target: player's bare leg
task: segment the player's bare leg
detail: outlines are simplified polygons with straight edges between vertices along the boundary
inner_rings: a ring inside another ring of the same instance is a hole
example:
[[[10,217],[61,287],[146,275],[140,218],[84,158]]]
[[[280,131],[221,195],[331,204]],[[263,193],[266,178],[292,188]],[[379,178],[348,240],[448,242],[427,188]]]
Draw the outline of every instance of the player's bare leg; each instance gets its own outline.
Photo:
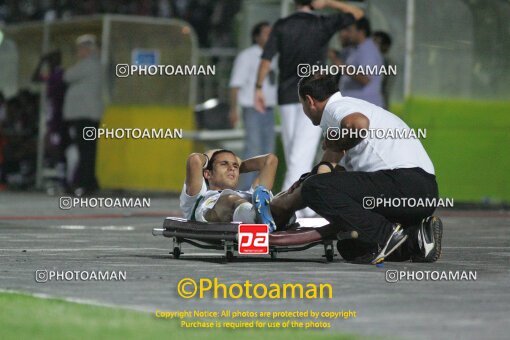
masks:
[[[220,197],[212,209],[207,210],[204,216],[208,222],[230,222],[239,219],[239,217],[233,215],[240,215],[246,212],[241,212],[238,208],[246,202],[251,208],[251,203],[240,197],[232,194],[233,195],[225,195]],[[238,214],[235,213],[237,209]],[[245,222],[250,222],[248,221],[242,221]]]

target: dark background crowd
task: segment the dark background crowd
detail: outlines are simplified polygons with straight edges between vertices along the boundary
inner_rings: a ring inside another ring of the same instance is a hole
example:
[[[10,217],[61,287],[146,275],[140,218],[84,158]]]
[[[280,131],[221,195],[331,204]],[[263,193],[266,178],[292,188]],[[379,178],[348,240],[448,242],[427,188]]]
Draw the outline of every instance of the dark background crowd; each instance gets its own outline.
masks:
[[[0,91],[0,190],[4,190],[7,182],[12,187],[27,188],[34,184],[36,161],[39,106],[39,96],[27,90],[21,90],[17,95],[8,99],[4,98],[3,94]]]
[[[224,47],[235,45],[232,27],[235,15],[241,7],[242,0],[100,0],[0,0],[0,23],[12,24],[30,21],[45,20],[66,19],[77,16],[100,14],[122,14],[183,19],[190,23],[197,33],[201,47],[219,46]]]
[[[201,48],[216,47],[232,47],[236,46],[234,23],[235,15],[241,9],[242,0],[100,0],[0,0],[0,25],[9,25],[37,21],[65,20],[74,17],[101,14],[119,14],[181,19],[190,23],[196,31]],[[39,95],[23,88],[14,96],[7,98],[0,92],[0,190],[4,190],[7,184],[10,188],[31,188],[35,182],[39,119]],[[56,160],[51,150],[45,150],[44,165],[54,167]]]

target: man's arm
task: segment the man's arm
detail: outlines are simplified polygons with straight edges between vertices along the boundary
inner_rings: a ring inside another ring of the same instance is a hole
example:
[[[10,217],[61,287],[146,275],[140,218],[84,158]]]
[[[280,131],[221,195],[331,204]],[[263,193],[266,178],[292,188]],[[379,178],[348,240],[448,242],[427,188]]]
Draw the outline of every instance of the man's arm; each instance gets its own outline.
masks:
[[[326,162],[330,163],[334,168],[338,163],[339,163],[343,156],[344,156],[345,152],[343,151],[338,152],[327,149],[325,149],[325,144],[323,144],[324,153],[323,154],[321,161],[321,163]],[[331,170],[328,166],[324,165],[320,165],[317,172],[319,174],[324,173],[332,171]]]
[[[221,150],[219,149],[211,149],[202,154],[200,153],[193,153],[188,157],[186,167],[186,177],[185,181],[186,187],[186,192],[189,196],[193,196],[199,193],[202,187],[203,179],[203,171],[206,167],[214,152]],[[241,164],[241,160],[237,157],[239,164]]]
[[[328,52],[328,58],[330,59],[332,64],[339,66],[344,65],[344,61],[340,58],[339,59],[338,53],[337,51],[333,49],[329,49]]]
[[[301,183],[307,178],[313,175],[318,174],[322,174],[332,172],[332,168],[335,168],[345,153],[344,151],[334,151],[326,148],[326,140],[324,140],[322,148],[324,151],[321,161],[318,165],[314,166],[311,172],[303,174],[300,179],[293,183],[287,191],[289,194],[293,192],[300,187]]]
[[[231,87],[230,92],[230,108],[229,119],[232,127],[236,127],[235,126],[239,118],[238,111],[238,96],[239,88],[237,87]]]
[[[45,80],[45,78],[42,74],[42,68],[46,61],[46,55],[43,55],[40,59],[36,68],[32,76],[32,81],[35,82],[41,82]]]
[[[255,93],[255,109],[261,113],[266,111],[265,104],[265,100],[262,89],[262,85],[264,80],[269,72],[271,68],[271,60],[261,59],[258,70],[257,77]]]
[[[202,188],[203,180],[203,170],[206,165],[208,158],[205,154],[196,153],[192,153],[187,159],[186,168],[186,177],[185,181],[186,187],[186,194],[190,196],[194,196],[198,194]]]
[[[320,164],[317,168],[316,174],[322,174],[331,172],[333,168],[338,167],[338,164],[345,154],[345,151],[355,146],[360,143],[362,139],[358,138],[354,139],[348,138],[342,138],[338,140],[334,140],[324,139],[322,147],[324,151]],[[343,118],[340,123],[341,129],[357,130],[360,129],[368,129],[369,125],[369,121],[367,117],[359,112],[350,114]],[[299,187],[304,180],[303,178],[294,183],[288,190],[288,193],[291,193]],[[308,176],[306,178],[311,174],[303,174]],[[324,163],[329,163],[329,166]]]
[[[234,127],[237,122],[239,118],[238,111],[238,96],[240,88],[244,87],[248,81],[248,75],[246,70],[249,69],[250,60],[247,60],[247,55],[244,50],[235,58],[233,66],[229,85],[230,87],[230,106],[229,119],[232,127]]]
[[[272,61],[274,57],[278,52],[278,40],[280,27],[279,20],[273,25],[273,28],[265,45],[260,61],[257,73],[255,95],[254,106],[257,111],[262,113],[266,111],[264,95],[262,91],[262,86],[264,81],[271,69]]]
[[[265,155],[258,156],[245,160],[241,164],[240,169],[240,173],[245,173],[255,171],[259,171],[257,178],[253,181],[252,187],[257,187],[255,186],[261,185],[271,190],[273,186],[277,168],[278,164],[278,159],[275,155],[270,153]]]
[[[383,62],[383,58],[379,51],[377,50],[371,52],[365,52],[357,54],[358,58],[357,58],[355,66],[359,65],[368,66],[376,66],[380,68],[384,65]],[[352,79],[364,86],[370,82],[374,76],[370,76],[359,74],[351,76]]]
[[[341,2],[333,0],[316,0],[312,2],[312,6],[317,9],[329,8],[352,14],[357,21],[364,16],[364,11],[359,8],[355,6]]]
[[[354,136],[352,139],[349,135],[344,137],[337,140],[333,140],[325,139],[325,145],[326,149],[337,153],[341,153],[354,147],[360,143],[364,139],[360,137],[359,130],[368,129],[370,124],[369,120],[366,116],[359,112],[355,112],[346,116],[341,120],[340,125],[342,130],[348,130],[354,132]]]
[[[353,78],[352,79],[364,86],[366,86],[371,80],[369,76],[361,74],[355,74],[349,77]]]

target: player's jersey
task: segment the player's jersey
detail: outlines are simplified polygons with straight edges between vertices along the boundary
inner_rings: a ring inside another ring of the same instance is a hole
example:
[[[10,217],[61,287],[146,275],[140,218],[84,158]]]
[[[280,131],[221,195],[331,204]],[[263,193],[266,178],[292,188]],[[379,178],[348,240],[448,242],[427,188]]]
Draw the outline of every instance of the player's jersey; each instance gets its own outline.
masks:
[[[208,190],[205,180],[203,180],[201,189],[199,193],[193,196],[189,196],[186,192],[186,184],[184,184],[180,197],[180,207],[183,213],[185,219],[206,222],[204,215],[208,209],[212,209],[221,196],[233,194],[238,196],[250,202],[252,199],[252,189],[248,191],[233,190],[229,189],[223,190]]]

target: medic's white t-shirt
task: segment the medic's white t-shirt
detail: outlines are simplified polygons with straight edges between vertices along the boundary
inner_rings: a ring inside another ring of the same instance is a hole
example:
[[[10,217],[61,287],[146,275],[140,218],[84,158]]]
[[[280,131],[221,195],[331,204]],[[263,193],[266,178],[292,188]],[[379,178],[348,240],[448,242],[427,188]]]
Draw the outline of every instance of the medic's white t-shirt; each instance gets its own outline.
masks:
[[[382,170],[419,167],[430,174],[435,174],[433,165],[424,148],[418,138],[376,138],[369,133],[369,137],[363,140],[355,147],[347,151],[339,164],[349,171],[357,171],[372,172]],[[357,112],[361,113],[369,119],[369,129],[411,130],[409,126],[397,116],[382,108],[360,99],[342,96],[339,91],[329,98],[324,110],[320,125],[325,135],[329,127],[340,127],[341,120],[348,115]]]

